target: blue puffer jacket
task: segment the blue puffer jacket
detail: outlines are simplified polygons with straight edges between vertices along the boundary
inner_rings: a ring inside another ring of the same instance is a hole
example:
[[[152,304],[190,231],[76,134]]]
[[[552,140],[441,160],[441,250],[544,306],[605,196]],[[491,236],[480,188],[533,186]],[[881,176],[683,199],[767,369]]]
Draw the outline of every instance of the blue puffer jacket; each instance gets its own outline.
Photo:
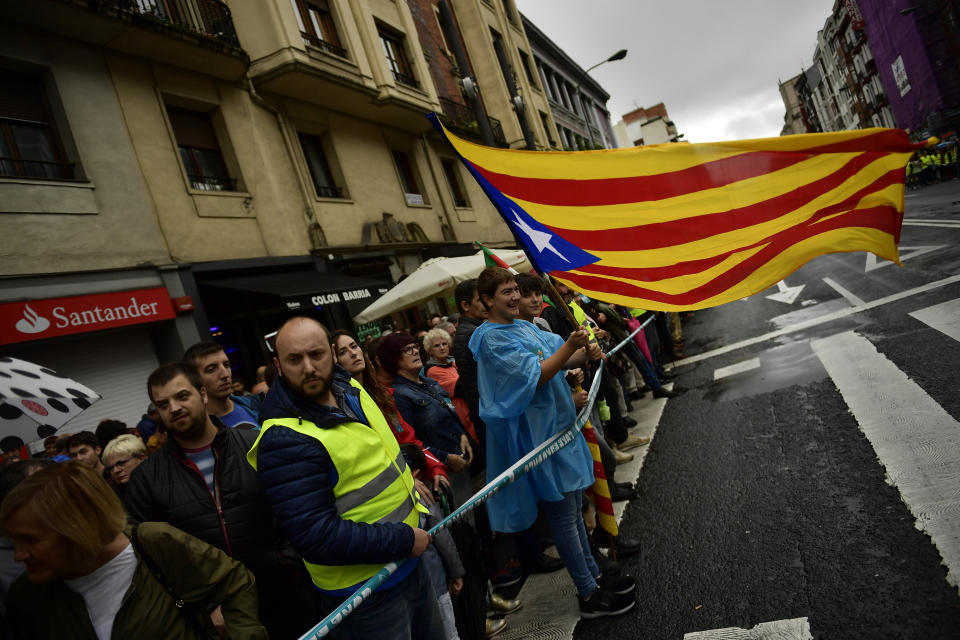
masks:
[[[454,408],[449,395],[436,381],[421,374],[417,384],[398,374],[393,381],[394,397],[398,409],[403,419],[411,425],[419,438],[430,452],[443,462],[449,454],[461,455],[460,438],[466,432]]]
[[[261,437],[258,449],[257,467],[261,483],[285,535],[304,559],[317,565],[337,565],[385,563],[407,557],[414,543],[414,531],[404,523],[380,524],[357,523],[341,519],[336,510],[333,489],[339,476],[324,445],[318,440],[281,426],[272,426]],[[317,404],[293,393],[279,377],[264,400],[259,417],[260,423],[277,418],[296,418],[311,422],[320,428],[334,428],[346,422],[368,423],[362,411],[358,389],[351,386],[349,374],[337,364],[332,387],[340,410]],[[389,588],[410,574],[417,562],[407,561],[380,589]]]

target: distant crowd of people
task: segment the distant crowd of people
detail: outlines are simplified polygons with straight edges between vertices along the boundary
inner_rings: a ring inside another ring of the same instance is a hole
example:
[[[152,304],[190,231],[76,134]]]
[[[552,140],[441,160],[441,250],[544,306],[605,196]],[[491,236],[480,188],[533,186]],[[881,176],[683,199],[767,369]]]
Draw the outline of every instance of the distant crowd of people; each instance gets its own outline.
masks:
[[[635,581],[601,550],[615,548],[620,557],[640,553],[639,541],[601,532],[585,492],[595,484],[594,463],[583,435],[435,537],[427,530],[540,443],[572,424],[603,361],[599,400],[590,411],[612,500],[630,500],[638,494],[630,482],[617,482],[617,468],[649,440],[631,433],[633,402],[649,392],[656,398],[674,397],[664,364],[683,353],[681,316],[626,308],[588,299],[557,281],[550,297],[541,278],[491,267],[455,289],[456,315],[431,317],[429,325],[360,340],[351,330],[330,330],[311,317],[294,316],[273,337],[274,361],[258,369],[256,385],[248,392],[233,379],[230,361],[220,344],[205,341],[187,349],[181,361],[160,366],[144,381],[151,405],[136,427],[106,419],[93,430],[47,438],[43,458],[13,461],[0,467],[0,584],[4,603],[0,636],[16,638],[299,638],[388,562],[401,561],[398,569],[336,627],[333,638],[481,639],[499,634],[522,602],[505,594],[526,576],[566,569],[576,589],[581,618],[620,615],[635,607]],[[608,358],[606,351],[644,324],[620,352]]]
[[[906,170],[906,185],[908,189],[915,190],[921,187],[960,178],[960,151],[956,142],[943,148],[923,149],[916,152],[908,163]]]

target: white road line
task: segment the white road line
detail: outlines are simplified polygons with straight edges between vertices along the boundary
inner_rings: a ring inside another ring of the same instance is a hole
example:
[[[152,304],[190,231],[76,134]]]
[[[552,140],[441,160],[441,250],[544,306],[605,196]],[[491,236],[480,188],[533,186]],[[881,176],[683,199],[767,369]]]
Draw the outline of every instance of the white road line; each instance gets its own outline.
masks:
[[[953,225],[960,225],[960,220],[949,218],[920,219],[920,218],[908,218],[904,220],[904,223],[911,223],[915,222],[928,223],[943,223]]]
[[[860,298],[828,277],[824,277],[823,282],[835,290],[853,306],[857,306],[865,304],[865,301]]]
[[[960,342],[960,299],[956,299],[913,312],[908,314],[920,321],[954,339]]]
[[[955,275],[943,279],[931,282],[921,286],[896,293],[864,304],[830,313],[767,333],[706,352],[675,361],[672,368],[694,363],[767,341],[774,338],[823,324],[861,312],[888,304],[922,293],[955,283],[960,281],[960,275]]]
[[[808,618],[800,618],[761,623],[750,629],[738,628],[725,628],[684,634],[683,640],[813,640]]]
[[[724,367],[719,368],[714,371],[714,381],[730,376],[752,370],[760,367],[761,365],[759,358],[753,358],[748,360],[743,361]]]
[[[945,221],[934,222],[904,221],[901,225],[906,226],[930,227],[949,228],[953,229],[960,228],[960,224],[954,221],[943,220]]]
[[[868,339],[850,331],[827,338],[811,341],[811,345],[836,385],[886,470],[888,481],[898,488],[905,503],[916,518],[915,526],[929,535],[939,552],[948,571],[947,580],[955,587],[960,576],[960,458],[955,453],[960,450],[960,424],[892,362],[879,352]]]

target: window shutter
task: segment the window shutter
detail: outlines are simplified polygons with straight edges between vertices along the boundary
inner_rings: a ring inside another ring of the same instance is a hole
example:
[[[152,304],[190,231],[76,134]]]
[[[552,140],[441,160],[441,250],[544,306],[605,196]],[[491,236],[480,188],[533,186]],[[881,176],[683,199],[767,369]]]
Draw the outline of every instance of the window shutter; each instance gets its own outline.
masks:
[[[0,69],[0,117],[42,123],[48,123],[44,98],[44,93],[40,78],[28,75]]]

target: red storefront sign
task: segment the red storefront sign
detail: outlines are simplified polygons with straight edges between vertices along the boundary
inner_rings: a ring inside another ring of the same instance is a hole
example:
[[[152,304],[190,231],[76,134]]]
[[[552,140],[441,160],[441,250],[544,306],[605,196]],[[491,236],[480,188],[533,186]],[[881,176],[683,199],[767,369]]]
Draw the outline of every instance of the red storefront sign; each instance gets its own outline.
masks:
[[[175,314],[167,288],[161,287],[120,292],[0,304],[0,344],[8,344],[164,320],[175,318]]]

